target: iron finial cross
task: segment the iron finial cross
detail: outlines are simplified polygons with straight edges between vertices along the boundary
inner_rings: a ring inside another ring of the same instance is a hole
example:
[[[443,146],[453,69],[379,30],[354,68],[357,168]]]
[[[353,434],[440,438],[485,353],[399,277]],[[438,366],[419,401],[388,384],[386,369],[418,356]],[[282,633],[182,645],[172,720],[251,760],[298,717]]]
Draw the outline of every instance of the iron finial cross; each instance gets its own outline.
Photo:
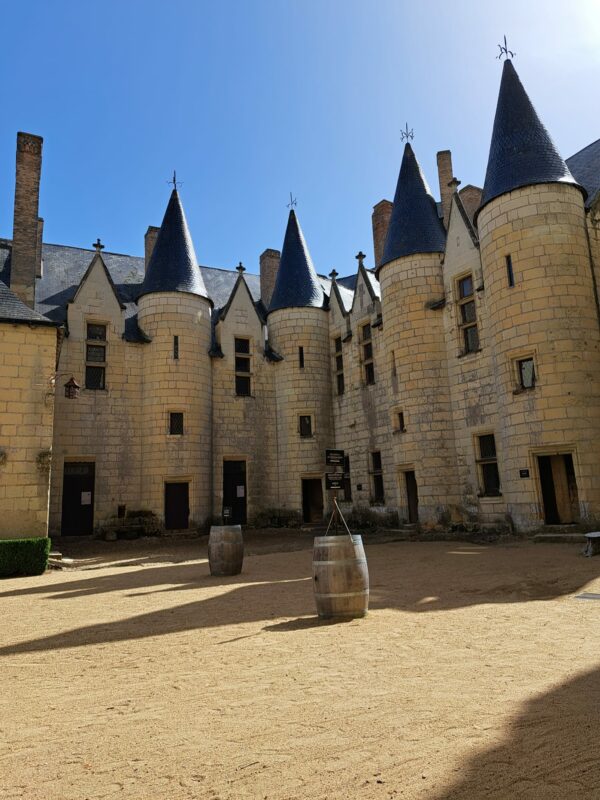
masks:
[[[293,209],[293,207],[297,206],[297,202],[296,197],[295,199],[290,191],[290,203],[288,204],[287,205],[288,208]]]
[[[330,279],[331,277],[332,282],[335,281],[335,280],[339,273],[334,269],[332,269],[332,270],[329,274]]]
[[[98,237],[96,242],[92,245],[98,254],[99,253],[106,247],[101,243],[101,242],[100,238]]]
[[[405,129],[401,131],[401,141],[405,141],[413,140],[414,138],[414,130],[408,128],[408,124],[406,121]]]
[[[359,264],[359,268],[363,267],[363,263],[366,256],[362,251],[358,251],[360,252],[354,257],[358,260]]]
[[[508,49],[506,35],[503,36],[504,44],[503,46],[499,44],[498,45],[500,52],[496,58],[501,61],[502,57],[513,59],[516,55],[515,52]]]
[[[236,269],[240,274],[240,275],[245,271],[245,267],[243,265],[241,260],[236,268]]]
[[[172,179],[170,179],[167,183],[172,185],[174,190],[175,190],[180,186],[182,185],[182,182],[178,182],[176,178],[176,171],[174,170]]]

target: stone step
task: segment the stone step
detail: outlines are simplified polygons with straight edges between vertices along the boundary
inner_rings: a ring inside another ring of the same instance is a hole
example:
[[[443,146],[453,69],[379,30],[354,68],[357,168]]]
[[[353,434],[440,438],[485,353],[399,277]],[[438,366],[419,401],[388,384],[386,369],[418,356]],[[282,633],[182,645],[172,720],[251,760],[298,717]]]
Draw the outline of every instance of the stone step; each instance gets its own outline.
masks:
[[[550,543],[573,544],[586,544],[587,540],[584,533],[566,533],[545,532],[534,535],[533,540],[534,543]]]

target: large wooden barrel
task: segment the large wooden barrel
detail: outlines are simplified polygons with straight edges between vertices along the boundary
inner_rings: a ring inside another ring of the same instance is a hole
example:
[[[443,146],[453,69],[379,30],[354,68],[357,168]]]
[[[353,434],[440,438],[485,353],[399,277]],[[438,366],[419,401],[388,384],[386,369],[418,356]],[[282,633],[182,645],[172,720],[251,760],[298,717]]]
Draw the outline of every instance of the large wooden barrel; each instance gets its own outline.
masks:
[[[208,550],[210,573],[217,576],[234,575],[241,573],[243,561],[244,549],[241,525],[231,525],[229,526],[212,526],[210,530]]]
[[[315,537],[313,553],[313,585],[318,616],[324,618],[341,617],[352,618],[365,616],[368,610],[369,588],[369,579],[367,562],[360,534],[352,536],[352,540],[348,535]]]

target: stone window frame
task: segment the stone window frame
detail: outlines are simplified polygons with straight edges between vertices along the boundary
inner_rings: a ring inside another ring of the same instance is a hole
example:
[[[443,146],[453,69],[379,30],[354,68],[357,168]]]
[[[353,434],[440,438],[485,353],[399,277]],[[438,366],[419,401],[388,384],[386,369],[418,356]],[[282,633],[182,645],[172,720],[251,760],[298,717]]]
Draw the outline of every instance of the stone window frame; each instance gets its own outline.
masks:
[[[376,385],[373,327],[370,317],[368,317],[358,324],[359,340],[362,386],[367,386]],[[364,330],[368,327],[369,331],[369,339],[364,339]],[[370,357],[365,353],[370,346]]]
[[[90,391],[107,391],[106,376],[108,361],[109,339],[109,334],[110,326],[109,322],[103,319],[86,317],[84,321],[85,329],[84,352],[85,376],[85,390]],[[88,368],[98,368],[103,370],[102,375],[102,386],[96,387],[88,385],[88,377],[87,379]],[[102,347],[104,350],[104,360],[100,361],[88,358],[89,351],[88,347]],[[89,326],[102,326],[105,330],[105,335],[103,339],[99,338],[89,338]]]
[[[509,354],[511,364],[510,373],[510,377],[513,387],[513,395],[518,395],[527,392],[534,391],[539,384],[539,370],[536,350],[531,348],[523,350],[514,351]],[[533,361],[533,381],[531,386],[526,386],[523,384],[520,364],[525,361]]]
[[[314,439],[315,435],[315,418],[314,413],[308,412],[298,414],[298,433],[301,439]],[[309,427],[310,433],[303,433],[301,419],[303,418],[307,418],[310,420]]]
[[[503,496],[502,491],[502,483],[500,475],[498,451],[495,431],[487,428],[486,428],[473,433],[473,450],[475,454],[475,461],[477,472],[478,491],[477,494],[479,500],[496,501]],[[498,492],[491,492],[486,490],[485,465],[495,465],[498,478]],[[492,436],[494,440],[494,456],[482,454],[481,445],[481,438],[489,436]]]
[[[454,276],[454,293],[456,309],[456,317],[459,334],[459,357],[463,357],[472,355],[481,352],[481,346],[478,309],[476,299],[475,276],[473,270],[469,270]],[[475,330],[477,339],[477,347],[469,347],[468,342],[467,330]],[[461,283],[467,279],[471,279],[472,293],[462,296]],[[465,319],[466,313],[462,310],[471,303],[473,303],[474,313],[474,318],[471,320]]]
[[[392,409],[391,415],[392,431],[394,434],[407,433],[405,414],[404,410],[402,406],[398,406]]]
[[[238,334],[233,334],[233,356],[234,378],[234,389],[236,397],[253,397],[252,390],[254,382],[253,363],[252,351],[253,347],[253,340],[250,336]],[[248,379],[248,392],[238,392],[238,379]],[[243,359],[248,361],[248,371],[240,370],[236,369],[238,365],[237,358]],[[237,341],[248,341],[248,351],[237,350]]]
[[[345,376],[343,356],[343,336],[341,334],[332,337],[332,343],[333,361],[335,380],[336,395],[341,396],[345,394]],[[339,350],[338,347],[338,341],[339,343]]]

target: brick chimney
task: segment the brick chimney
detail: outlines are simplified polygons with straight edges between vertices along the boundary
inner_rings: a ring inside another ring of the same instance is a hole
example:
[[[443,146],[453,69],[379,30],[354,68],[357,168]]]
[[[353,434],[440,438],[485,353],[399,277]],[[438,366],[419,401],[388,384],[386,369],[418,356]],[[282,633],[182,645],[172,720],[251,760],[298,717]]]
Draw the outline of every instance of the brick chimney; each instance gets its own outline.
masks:
[[[453,179],[453,172],[451,150],[445,150],[437,153],[437,162],[440,193],[443,215],[444,225],[447,231],[451,203],[454,187],[449,185]]]
[[[260,280],[261,298],[264,305],[268,310],[276,280],[281,256],[280,251],[272,249],[266,249],[260,256]]]
[[[13,231],[13,241],[11,261],[11,289],[24,302],[33,309],[35,302],[35,278],[41,271],[41,243],[40,238],[42,230],[38,216],[40,179],[42,158],[42,137],[26,133],[20,132],[17,135],[16,176]]]
[[[383,199],[374,206],[372,216],[372,224],[374,251],[374,263],[375,267],[379,266],[383,257],[383,253],[388,229],[393,207],[393,203],[389,200]]]
[[[160,228],[155,226],[148,226],[144,239],[145,249],[145,263],[144,267],[146,272],[153,251],[156,243],[156,241]]]

